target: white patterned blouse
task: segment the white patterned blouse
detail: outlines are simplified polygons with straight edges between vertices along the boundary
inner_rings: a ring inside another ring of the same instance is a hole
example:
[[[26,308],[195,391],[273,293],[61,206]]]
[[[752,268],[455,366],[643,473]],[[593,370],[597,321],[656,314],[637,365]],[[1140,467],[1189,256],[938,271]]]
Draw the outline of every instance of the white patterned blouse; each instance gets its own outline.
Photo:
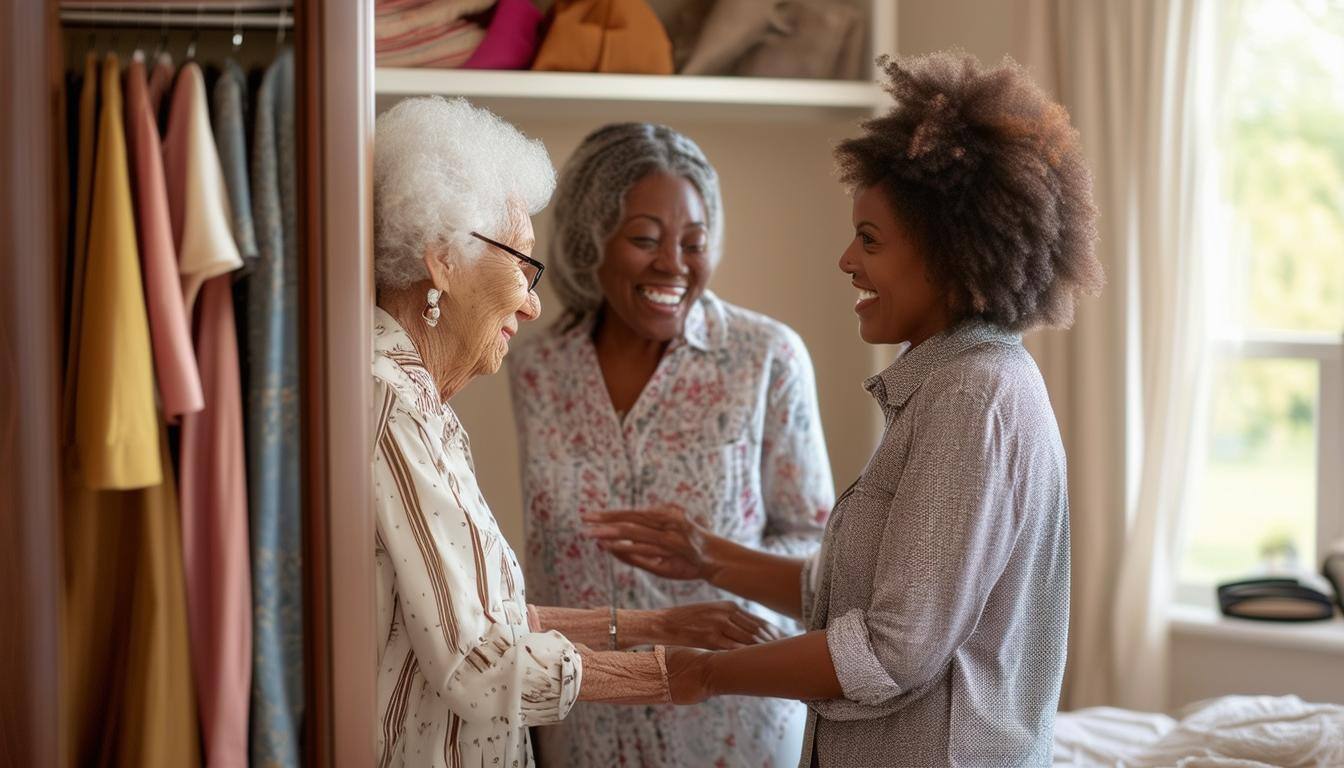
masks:
[[[707,292],[690,311],[682,337],[672,343],[631,411],[622,418],[613,409],[597,363],[590,320],[567,332],[551,332],[524,342],[508,356],[513,404],[521,446],[528,582],[534,603],[546,605],[654,609],[693,602],[733,598],[702,582],[672,582],[615,562],[581,534],[581,512],[677,503],[715,533],[756,549],[804,557],[815,551],[835,496],[821,427],[811,360],[799,336],[781,323],[727,303]],[[804,718],[802,704],[782,700],[724,697],[693,707],[624,707],[584,704],[559,726],[540,729],[539,746],[544,765],[582,768],[617,766],[792,766],[798,761]],[[793,624],[753,603],[736,602],[790,630]]]
[[[375,442],[372,462],[376,527],[377,608],[379,625],[378,690],[378,765],[447,768],[482,765],[515,768],[532,764],[528,727],[560,722],[575,703],[581,683],[582,661],[574,646],[557,632],[530,632],[521,571],[477,485],[466,433],[448,404],[440,402],[436,386],[404,330],[385,311],[375,308],[373,365]]]

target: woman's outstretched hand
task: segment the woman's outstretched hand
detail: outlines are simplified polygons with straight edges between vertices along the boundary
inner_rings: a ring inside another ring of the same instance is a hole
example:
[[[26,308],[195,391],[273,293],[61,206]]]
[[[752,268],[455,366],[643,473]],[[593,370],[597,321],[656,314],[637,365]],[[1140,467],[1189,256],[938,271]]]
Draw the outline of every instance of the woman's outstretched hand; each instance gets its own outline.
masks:
[[[582,514],[581,519],[587,524],[586,535],[596,540],[599,546],[623,562],[662,577],[677,580],[710,580],[717,569],[711,552],[718,538],[694,520],[680,507],[670,505],[646,510],[615,510]]]
[[[747,611],[729,600],[691,604],[653,611],[656,627],[654,644],[658,644],[716,650],[728,650],[780,639],[784,634],[771,623]]]
[[[713,696],[710,684],[709,661],[713,652],[688,648],[669,647],[665,648],[665,659],[668,677],[668,687],[673,704],[685,705],[698,704]]]

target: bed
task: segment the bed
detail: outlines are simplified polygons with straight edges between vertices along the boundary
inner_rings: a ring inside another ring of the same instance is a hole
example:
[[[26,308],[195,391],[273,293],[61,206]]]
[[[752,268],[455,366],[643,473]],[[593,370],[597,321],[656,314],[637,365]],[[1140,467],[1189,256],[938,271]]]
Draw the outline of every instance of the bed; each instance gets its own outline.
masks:
[[[1307,703],[1295,696],[1227,696],[1195,703],[1171,716],[1104,707],[1059,713],[1055,729],[1054,766],[1123,766],[1127,768],[1174,766],[1181,768],[1242,768],[1314,766],[1344,766],[1344,705]]]

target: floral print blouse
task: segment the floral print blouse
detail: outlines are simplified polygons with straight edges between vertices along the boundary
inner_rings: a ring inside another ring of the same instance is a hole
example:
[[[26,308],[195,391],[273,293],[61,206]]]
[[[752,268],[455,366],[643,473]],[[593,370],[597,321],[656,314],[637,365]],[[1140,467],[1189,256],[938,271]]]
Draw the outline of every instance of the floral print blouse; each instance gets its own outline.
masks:
[[[666,580],[616,562],[583,536],[580,513],[616,508],[641,508],[674,502],[719,535],[760,550],[803,557],[815,552],[835,495],[820,422],[811,360],[799,336],[780,322],[726,303],[707,292],[689,312],[682,337],[673,341],[631,411],[622,418],[612,407],[597,361],[590,320],[568,331],[549,333],[520,344],[507,358],[521,451],[528,582],[537,605],[653,609],[688,603],[733,598],[705,583]],[[539,730],[543,764],[574,768],[618,766],[772,766],[797,764],[805,710],[799,702],[723,696],[694,707],[623,707],[587,704],[576,709],[563,725]],[[758,605],[739,600],[740,604],[791,631],[793,623]]]
[[[557,632],[530,632],[520,569],[476,483],[467,436],[449,405],[440,402],[437,388],[404,330],[385,311],[375,308],[373,373],[375,442],[373,461],[379,649],[377,683],[379,720],[377,727],[378,765],[447,768],[482,765],[515,768],[532,764],[528,727],[561,721],[575,703],[581,683],[582,661],[574,646]]]

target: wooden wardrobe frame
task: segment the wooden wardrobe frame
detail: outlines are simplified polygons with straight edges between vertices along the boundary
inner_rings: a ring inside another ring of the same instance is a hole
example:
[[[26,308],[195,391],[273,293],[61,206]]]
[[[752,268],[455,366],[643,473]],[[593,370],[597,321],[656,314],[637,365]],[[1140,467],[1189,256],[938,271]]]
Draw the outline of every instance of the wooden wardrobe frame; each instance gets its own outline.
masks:
[[[305,751],[307,766],[365,766],[373,763],[376,714],[373,551],[374,529],[370,510],[370,332],[373,303],[372,246],[373,33],[371,0],[295,0],[296,106],[301,248],[301,342],[306,700]],[[59,658],[61,580],[59,463],[59,266],[62,256],[63,181],[54,174],[62,147],[64,105],[59,4],[56,0],[10,0],[0,5],[0,56],[6,75],[0,83],[0,230],[5,248],[0,254],[0,615],[7,625],[0,637],[0,766],[66,766],[60,735]],[[229,0],[207,0],[189,4],[231,7]]]

